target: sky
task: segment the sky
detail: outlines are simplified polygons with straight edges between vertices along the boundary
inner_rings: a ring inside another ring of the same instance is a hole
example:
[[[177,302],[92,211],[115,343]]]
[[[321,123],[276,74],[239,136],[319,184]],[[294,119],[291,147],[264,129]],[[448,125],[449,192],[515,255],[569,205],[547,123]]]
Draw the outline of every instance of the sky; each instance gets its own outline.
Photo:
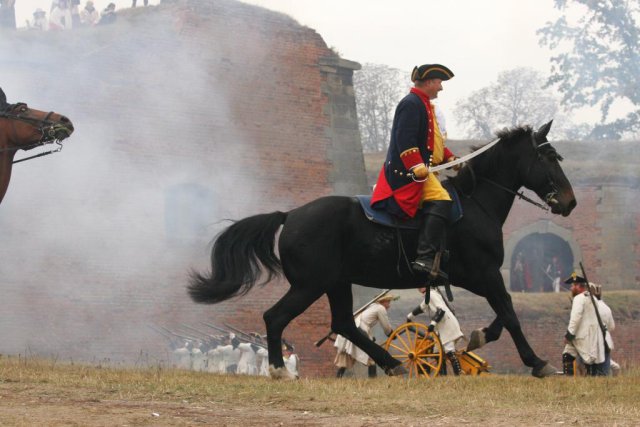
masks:
[[[469,97],[472,92],[495,83],[499,73],[518,67],[530,67],[541,72],[546,77],[550,71],[552,52],[538,44],[536,32],[548,22],[556,20],[562,13],[554,7],[554,0],[457,0],[437,2],[430,0],[241,0],[244,2],[287,14],[302,24],[316,30],[330,47],[336,50],[343,58],[362,63],[382,64],[410,72],[414,66],[426,63],[442,63],[455,73],[455,79],[444,83],[444,91],[439,94],[439,103],[446,116],[450,137],[456,137],[456,123],[449,118],[457,102]],[[51,0],[16,0],[17,22],[23,25],[37,6],[49,11]],[[584,111],[582,117],[573,117],[578,121],[594,121],[599,117],[595,110]],[[119,9],[131,7],[131,0],[113,0]],[[102,10],[110,0],[93,0],[98,9]],[[150,0],[149,5],[157,5],[161,0]],[[144,0],[138,0],[139,8]]]
[[[448,1],[416,0],[325,0],[321,1],[301,0],[242,0],[246,3],[258,5],[288,14],[302,24],[315,29],[324,39],[327,45],[338,51],[343,58],[362,63],[383,64],[409,72],[417,65],[428,63],[442,63],[454,72],[455,78],[443,84],[444,90],[439,95],[439,102],[447,117],[451,117],[456,101],[467,98],[473,91],[494,83],[500,72],[519,67],[531,67],[547,75],[550,71],[552,51],[539,46],[536,31],[550,21],[555,21],[561,12],[554,8],[554,0],[456,0]],[[450,137],[456,137],[455,121],[447,119]]]

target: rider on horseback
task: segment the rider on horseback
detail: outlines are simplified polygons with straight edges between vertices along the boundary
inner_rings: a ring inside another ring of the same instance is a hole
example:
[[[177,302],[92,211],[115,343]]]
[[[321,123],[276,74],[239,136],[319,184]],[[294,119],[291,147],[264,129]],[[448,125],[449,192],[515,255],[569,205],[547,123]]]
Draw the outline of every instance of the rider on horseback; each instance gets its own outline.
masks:
[[[431,101],[437,97],[442,88],[442,82],[450,79],[455,75],[445,66],[438,64],[426,64],[414,68],[411,78],[415,86],[406,97],[401,100],[396,109],[391,134],[391,139],[386,159],[373,192],[371,203],[374,208],[386,209],[400,218],[414,217],[420,209],[422,213],[422,222],[417,249],[417,258],[412,264],[412,269],[417,272],[431,274],[432,278],[439,277],[446,280],[447,275],[439,269],[439,262],[436,262],[436,255],[443,249],[444,235],[449,219],[452,201],[448,193],[442,186],[435,173],[429,173],[429,167],[454,160],[455,156],[445,145],[445,138],[439,128]]]

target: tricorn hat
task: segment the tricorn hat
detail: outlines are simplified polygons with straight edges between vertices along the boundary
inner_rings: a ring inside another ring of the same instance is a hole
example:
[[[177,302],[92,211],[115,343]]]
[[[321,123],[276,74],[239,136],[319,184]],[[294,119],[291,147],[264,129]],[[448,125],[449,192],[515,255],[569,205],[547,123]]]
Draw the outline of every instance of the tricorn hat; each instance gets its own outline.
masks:
[[[571,276],[564,281],[565,284],[581,283],[586,284],[587,282],[583,277],[576,275],[578,274],[574,272]]]
[[[387,294],[377,299],[376,302],[393,301],[397,300],[401,297],[391,294]]]
[[[444,65],[438,64],[425,64],[423,65],[414,67],[411,76],[412,83],[413,82],[421,80],[435,79],[437,78],[443,80],[443,81],[451,79],[454,75],[452,71]]]

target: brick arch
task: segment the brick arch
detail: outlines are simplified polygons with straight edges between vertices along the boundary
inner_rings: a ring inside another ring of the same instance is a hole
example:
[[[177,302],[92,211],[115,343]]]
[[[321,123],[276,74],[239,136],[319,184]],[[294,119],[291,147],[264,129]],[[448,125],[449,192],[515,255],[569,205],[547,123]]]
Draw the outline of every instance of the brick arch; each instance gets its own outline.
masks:
[[[573,269],[575,270],[579,269],[579,262],[582,258],[582,253],[579,245],[573,236],[572,231],[562,227],[548,220],[539,220],[534,223],[514,231],[509,234],[504,246],[505,251],[503,264],[501,270],[505,283],[509,288],[511,261],[516,247],[518,243],[528,236],[535,233],[546,234],[553,234],[566,241],[573,255],[574,262]]]

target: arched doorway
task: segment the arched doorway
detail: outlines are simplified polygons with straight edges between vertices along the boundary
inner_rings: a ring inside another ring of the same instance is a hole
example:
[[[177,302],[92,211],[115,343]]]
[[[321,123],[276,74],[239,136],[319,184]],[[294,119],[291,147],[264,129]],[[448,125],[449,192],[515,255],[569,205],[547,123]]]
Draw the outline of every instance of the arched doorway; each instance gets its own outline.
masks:
[[[520,240],[513,250],[510,262],[510,290],[516,292],[551,292],[561,290],[565,286],[561,281],[573,271],[574,257],[569,242],[552,233],[531,233]]]
[[[553,280],[559,277],[563,279],[571,274],[578,266],[578,261],[583,258],[580,247],[573,237],[572,231],[547,220],[540,220],[511,232],[506,236],[504,248],[505,252],[504,263],[501,269],[507,288],[514,292],[540,292],[554,290]],[[559,283],[560,290],[564,289],[564,283]],[[518,264],[523,264],[520,272]],[[554,288],[558,288],[557,280]]]

